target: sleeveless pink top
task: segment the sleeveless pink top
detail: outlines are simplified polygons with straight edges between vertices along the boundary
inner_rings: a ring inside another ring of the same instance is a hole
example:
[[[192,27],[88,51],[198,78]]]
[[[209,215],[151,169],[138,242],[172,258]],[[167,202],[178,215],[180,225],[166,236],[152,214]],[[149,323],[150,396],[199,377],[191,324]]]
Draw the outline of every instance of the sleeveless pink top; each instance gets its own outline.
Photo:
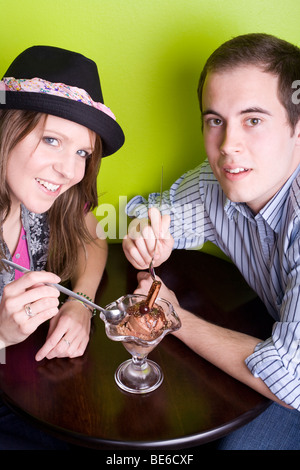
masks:
[[[23,227],[22,225],[22,227],[20,237],[15,251],[12,257],[12,261],[20,265],[25,268],[30,269],[30,261],[27,242],[26,237],[26,233]],[[15,280],[19,279],[19,278],[24,274],[19,271],[15,269]]]

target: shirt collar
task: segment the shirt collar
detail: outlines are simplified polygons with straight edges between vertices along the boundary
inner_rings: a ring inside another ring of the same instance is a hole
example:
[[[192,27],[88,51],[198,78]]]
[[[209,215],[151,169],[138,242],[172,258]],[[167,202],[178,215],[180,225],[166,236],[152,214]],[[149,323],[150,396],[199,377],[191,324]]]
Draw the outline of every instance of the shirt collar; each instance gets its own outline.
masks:
[[[238,212],[250,220],[255,218],[251,210],[247,205],[248,204],[242,203],[234,202],[227,198],[225,202],[224,209],[224,210],[227,215],[229,219],[234,219],[232,218],[236,217]]]
[[[233,202],[227,198],[224,207],[227,216],[231,219],[239,212],[251,221],[255,222],[255,219],[262,217],[275,232],[279,232],[280,224],[285,203],[290,193],[291,198],[295,211],[300,218],[300,164],[297,168],[285,183],[269,202],[263,207],[259,213],[255,215],[245,203],[239,203]]]

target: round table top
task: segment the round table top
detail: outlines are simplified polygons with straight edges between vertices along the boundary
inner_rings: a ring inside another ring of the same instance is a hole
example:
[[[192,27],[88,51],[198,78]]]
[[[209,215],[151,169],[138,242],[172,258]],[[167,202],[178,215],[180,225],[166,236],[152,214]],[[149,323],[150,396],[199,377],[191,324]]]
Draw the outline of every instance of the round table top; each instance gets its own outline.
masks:
[[[264,410],[269,404],[268,400],[199,357],[174,336],[168,334],[148,357],[160,365],[164,375],[163,384],[156,390],[143,396],[124,392],[115,384],[114,373],[120,363],[130,357],[121,343],[109,340],[106,336],[103,323],[97,315],[94,319],[90,342],[84,355],[80,358],[43,360],[39,364],[33,357],[43,343],[46,333],[46,325],[41,327],[23,343],[7,348],[5,364],[0,365],[0,387],[5,401],[23,416],[52,434],[81,446],[98,449],[176,449],[192,447],[215,440],[248,422]],[[177,250],[156,272],[177,295],[182,306],[218,324],[251,334],[263,339],[269,336],[272,323],[263,305],[246,284],[237,270],[231,263],[201,252]],[[97,304],[104,306],[126,293],[132,293],[136,285],[136,270],[131,267],[123,255],[121,245],[110,245],[107,267],[96,298]]]

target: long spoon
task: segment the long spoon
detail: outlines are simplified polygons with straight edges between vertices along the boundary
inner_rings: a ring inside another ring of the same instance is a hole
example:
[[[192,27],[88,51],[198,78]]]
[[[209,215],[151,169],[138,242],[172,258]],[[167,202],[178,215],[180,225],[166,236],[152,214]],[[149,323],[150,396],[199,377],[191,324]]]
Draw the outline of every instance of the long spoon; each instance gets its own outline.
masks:
[[[120,309],[106,310],[90,301],[84,297],[64,287],[59,284],[53,283],[45,283],[46,285],[51,286],[57,288],[61,292],[66,294],[101,312],[104,316],[106,321],[112,324],[118,324],[124,317],[126,312]],[[11,261],[4,259],[1,261],[23,273],[30,272],[29,270]]]
[[[154,261],[154,257],[156,252],[157,242],[158,240],[156,236],[153,254],[152,258],[149,265],[149,272],[153,280],[155,280],[155,273],[153,265]],[[163,184],[163,166],[162,168],[161,176],[160,191],[160,196],[159,205],[159,209],[161,209],[162,203]]]

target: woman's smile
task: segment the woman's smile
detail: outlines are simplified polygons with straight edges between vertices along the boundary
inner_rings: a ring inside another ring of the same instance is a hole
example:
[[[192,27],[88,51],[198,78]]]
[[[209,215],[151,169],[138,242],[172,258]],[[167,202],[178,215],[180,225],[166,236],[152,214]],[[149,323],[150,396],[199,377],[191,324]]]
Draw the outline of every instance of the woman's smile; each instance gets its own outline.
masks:
[[[36,180],[40,186],[42,186],[48,192],[53,193],[57,193],[61,186],[60,184],[54,184],[48,181],[42,180],[44,179],[36,178]]]

